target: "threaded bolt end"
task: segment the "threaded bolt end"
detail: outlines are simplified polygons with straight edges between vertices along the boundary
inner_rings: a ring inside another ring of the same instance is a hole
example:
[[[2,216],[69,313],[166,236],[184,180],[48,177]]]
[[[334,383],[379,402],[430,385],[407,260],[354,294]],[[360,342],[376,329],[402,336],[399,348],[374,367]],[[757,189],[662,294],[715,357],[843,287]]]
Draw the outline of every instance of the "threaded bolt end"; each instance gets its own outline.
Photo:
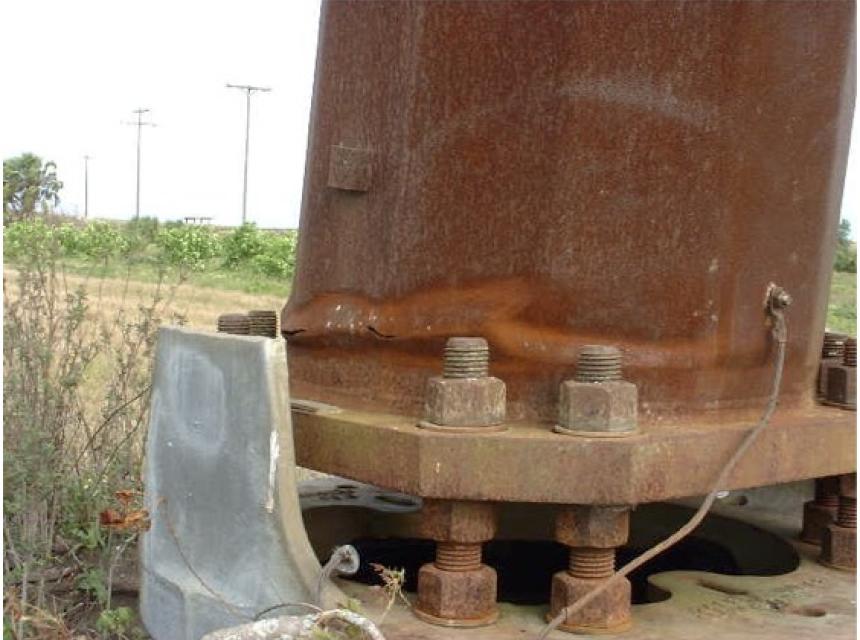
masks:
[[[843,496],[840,495],[836,521],[837,526],[856,529],[856,522],[857,518],[856,507],[856,498]]]
[[[856,338],[847,338],[844,343],[844,350],[843,365],[850,367],[856,367],[857,356],[856,349]]]
[[[615,548],[607,548],[576,547],[570,549],[568,573],[572,576],[580,578],[602,578],[612,576],[615,566]]]
[[[822,350],[822,358],[830,358],[843,357],[844,351],[845,336],[841,334],[829,332],[825,332]]]
[[[438,542],[436,549],[436,557],[434,563],[439,570],[447,571],[460,572],[474,570],[480,568],[482,553],[482,545],[479,543],[468,543]]]
[[[601,382],[621,379],[622,357],[620,350],[613,346],[599,345],[586,345],[581,348],[578,355],[575,379],[580,382]]]
[[[833,476],[829,476],[815,479],[815,498],[814,502],[819,506],[833,508],[838,507],[839,499],[839,481],[837,477]]]
[[[243,314],[221,314],[217,320],[217,332],[239,335],[248,335],[250,330],[250,322],[248,317]]]
[[[483,338],[475,337],[455,337],[448,340],[445,347],[443,377],[448,378],[480,378],[489,376],[489,349],[487,341]]]

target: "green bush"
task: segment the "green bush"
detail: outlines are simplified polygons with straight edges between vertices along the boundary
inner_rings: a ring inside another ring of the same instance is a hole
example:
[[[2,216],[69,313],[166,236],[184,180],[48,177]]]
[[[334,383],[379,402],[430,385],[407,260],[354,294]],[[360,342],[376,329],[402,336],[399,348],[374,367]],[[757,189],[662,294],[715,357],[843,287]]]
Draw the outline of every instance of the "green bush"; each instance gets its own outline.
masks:
[[[836,271],[843,272],[856,273],[857,248],[855,243],[848,242],[840,243],[837,247],[834,268]]]
[[[292,276],[295,268],[296,234],[291,232],[265,234],[265,243],[261,252],[254,256],[250,261],[252,268],[257,272],[267,276],[279,278],[288,278]]]
[[[233,268],[247,262],[264,251],[266,243],[266,234],[258,229],[254,223],[245,223],[226,235],[222,241],[224,260],[224,265],[228,267]]]
[[[128,256],[144,253],[148,247],[156,243],[159,231],[159,222],[156,218],[150,217],[141,217],[124,224],[122,228],[122,235],[126,243],[125,252]]]
[[[36,260],[57,254],[62,248],[57,234],[54,228],[47,225],[40,219],[15,222],[9,225],[4,230],[4,255],[9,258],[25,257]]]
[[[77,235],[77,252],[91,259],[106,262],[110,259],[124,253],[127,248],[126,238],[112,225],[104,222],[91,222]]]
[[[167,262],[172,265],[179,267],[183,275],[189,271],[203,271],[207,265],[207,261],[219,255],[221,247],[218,237],[207,227],[181,224],[177,226],[167,224],[158,235],[158,243]]]

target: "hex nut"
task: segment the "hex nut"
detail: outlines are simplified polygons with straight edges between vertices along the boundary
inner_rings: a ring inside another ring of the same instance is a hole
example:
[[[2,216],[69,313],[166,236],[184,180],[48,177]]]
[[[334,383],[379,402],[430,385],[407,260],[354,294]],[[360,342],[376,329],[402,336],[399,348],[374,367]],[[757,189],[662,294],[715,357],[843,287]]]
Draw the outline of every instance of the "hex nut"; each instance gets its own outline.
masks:
[[[822,540],[821,555],[821,562],[828,566],[841,569],[852,570],[856,569],[856,547],[857,543],[856,528],[842,527],[831,523],[825,530]]]
[[[834,357],[832,358],[826,358],[821,360],[817,385],[818,396],[827,396],[828,386],[828,378],[830,370],[835,367],[842,366],[842,357]]]
[[[594,633],[614,631],[623,631],[631,625],[631,598],[632,590],[630,581],[625,578],[618,581],[592,600],[582,609],[565,620],[559,627],[564,630],[577,632]],[[553,618],[565,607],[573,603],[605,581],[605,578],[589,579],[575,577],[566,572],[559,572],[553,575],[549,617]]]
[[[856,367],[849,367],[841,364],[833,366],[828,369],[827,380],[827,393],[826,397],[829,402],[847,405],[856,406]]]
[[[424,409],[425,421],[436,425],[456,427],[478,427],[499,425],[504,422],[506,410],[506,391],[504,382],[496,377],[474,378],[454,378],[432,377],[428,383]]]
[[[444,571],[431,564],[425,564],[419,569],[416,610],[439,620],[464,623],[468,627],[468,621],[479,623],[492,621],[496,615],[497,576],[495,570],[485,565],[473,570],[460,572]]]
[[[627,381],[583,382],[567,380],[561,383],[559,405],[559,425],[566,429],[579,431],[617,433],[635,431],[637,426],[637,411],[638,395],[636,385]]]
[[[425,499],[423,506],[421,530],[423,537],[435,540],[462,543],[478,543],[493,539],[496,531],[496,517],[495,508],[492,503]]]
[[[814,501],[806,501],[803,507],[803,523],[802,530],[799,537],[803,542],[816,545],[821,545],[825,529],[835,520],[837,508],[833,506],[827,506],[819,504]]]
[[[629,507],[610,507],[586,505],[571,505],[563,508],[556,516],[555,539],[568,547],[616,548],[626,543],[629,533]]]

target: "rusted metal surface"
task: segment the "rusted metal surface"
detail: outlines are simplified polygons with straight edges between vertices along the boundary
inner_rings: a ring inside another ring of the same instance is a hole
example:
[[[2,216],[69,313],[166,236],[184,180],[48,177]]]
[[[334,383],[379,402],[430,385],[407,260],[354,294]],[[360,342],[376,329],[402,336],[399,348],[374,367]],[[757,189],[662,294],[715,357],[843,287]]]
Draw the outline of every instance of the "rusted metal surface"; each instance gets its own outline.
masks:
[[[586,345],[579,351],[574,380],[564,380],[560,388],[558,407],[558,424],[554,430],[565,435],[593,436],[621,436],[635,433],[637,426],[638,397],[636,385],[621,379],[622,355],[616,347],[602,345]]]
[[[743,575],[729,575],[684,569],[652,574],[647,581],[668,600],[632,606],[633,628],[622,636],[627,640],[784,640],[854,640],[856,636],[856,578],[852,573],[833,570],[818,563],[819,548],[797,541],[803,495],[786,496],[784,485],[746,493],[750,500],[744,507],[718,502],[713,513],[693,535],[714,548],[723,548],[731,557],[757,561],[771,554],[775,548],[791,547],[799,556],[799,566],[793,564],[775,572],[759,573],[764,566]],[[496,624],[461,634],[471,640],[521,640],[535,637],[544,624],[548,605],[517,605],[499,602],[500,615]],[[508,540],[551,540],[554,509],[547,505],[499,505],[501,519],[497,538]],[[647,505],[632,514],[631,542],[636,546],[649,545],[682,524],[691,512],[666,510],[664,505]],[[396,603],[385,619],[386,634],[398,640],[449,640],[460,635],[447,628],[430,626],[414,616],[408,607]],[[415,531],[392,519],[407,516],[370,517],[367,529],[355,528],[353,536],[370,535],[385,539],[411,537]],[[351,596],[359,599],[373,619],[378,619],[386,603],[375,596],[376,587],[339,580],[339,586]],[[317,534],[327,535],[333,523],[328,520],[309,530],[312,541]],[[351,522],[357,509],[346,507],[337,513]],[[549,636],[554,640],[570,640],[571,636],[560,631]],[[763,512],[763,508],[778,505],[785,509],[783,513]],[[557,570],[565,568],[561,558]]]
[[[641,423],[718,423],[731,411],[748,418],[764,404],[770,385],[771,351],[761,304],[766,284],[775,279],[795,295],[781,407],[805,411],[813,401],[854,96],[854,3],[847,1],[737,2],[588,1],[574,2],[370,2],[339,0],[323,3],[296,279],[282,322],[289,344],[291,383],[301,396],[353,408],[420,416],[427,378],[438,373],[441,348],[450,335],[484,335],[495,353],[491,373],[507,383],[510,419],[555,419],[558,384],[570,376],[579,346],[593,342],[618,344],[626,355],[625,377],[639,386]],[[361,163],[341,149],[363,150]]]
[[[342,410],[338,413],[319,414],[293,413],[297,464],[392,489],[430,498],[575,504],[624,505],[706,494],[726,461],[753,425],[747,422],[693,425],[652,425],[637,435],[621,438],[574,438],[552,433],[552,423],[510,423],[504,432],[485,434],[449,434],[418,428],[410,417]],[[856,468],[856,414],[831,407],[815,407],[802,411],[777,411],[770,423],[738,465],[726,489],[754,487],[795,480],[854,472]]]
[[[423,505],[422,512],[422,536],[437,541],[451,541],[461,543],[479,543],[492,539],[496,529],[494,505],[484,502],[470,502],[443,500],[426,500]]]
[[[428,564],[421,567],[418,578],[418,598],[413,612],[423,621],[442,626],[453,627],[474,627],[487,625],[492,623],[499,617],[496,605],[497,581],[496,573],[492,568],[485,565],[466,571],[446,571],[433,564]]]
[[[434,376],[428,380],[422,421],[418,425],[424,428],[460,433],[475,431],[498,430],[506,416],[506,388],[504,382],[489,375],[489,348],[486,340],[479,337],[453,337],[446,342],[442,377]]]
[[[491,624],[498,616],[496,605],[497,581],[496,571],[481,563],[482,543],[491,539],[496,531],[495,507],[491,503],[425,500],[422,511],[422,533],[426,537],[437,541],[435,562],[421,566],[418,577],[418,597],[414,613],[426,621],[445,626],[471,627]]]
[[[629,509],[625,508],[577,505],[561,509],[556,519],[555,539],[570,548],[568,569],[554,574],[552,582],[549,618],[553,618],[565,607],[572,604],[613,574],[615,567],[615,548],[627,543],[629,532]],[[619,632],[627,630],[631,624],[631,582],[624,578],[608,589],[580,611],[568,617],[560,626],[562,630],[580,632]]]
[[[633,434],[637,429],[637,387],[633,384],[622,380],[596,383],[569,380],[562,383],[560,390],[558,432],[573,435],[613,436]]]
[[[555,534],[556,540],[569,547],[613,548],[621,546],[627,541],[629,529],[629,509],[614,507],[597,507],[582,505],[574,505],[565,508],[560,511],[556,520],[556,527]]]
[[[233,313],[218,315],[217,322],[217,331],[220,332],[238,335],[248,335],[250,330],[250,325],[249,318],[245,314]]]
[[[372,167],[370,153],[367,149],[351,148],[339,145],[332,145],[329,151],[329,170],[327,183],[328,187],[350,191],[364,192],[370,188],[372,175]]]
[[[843,526],[832,522],[825,530],[822,541],[821,550],[822,548],[821,562],[828,567],[850,571],[856,571],[857,540],[856,523],[854,527]]]
[[[817,392],[820,397],[826,397],[828,388],[827,381],[827,375],[828,371],[831,366],[841,364],[844,358],[844,347],[845,341],[848,336],[831,332],[825,332],[822,348],[821,361],[817,386]]]
[[[277,315],[275,311],[269,310],[252,310],[247,313],[249,328],[249,334],[252,335],[274,338],[278,336],[277,327]]]
[[[826,527],[834,521],[837,512],[839,501],[839,478],[834,476],[823,478],[815,479],[815,499],[804,503],[803,510],[803,526],[799,537],[802,541],[812,544],[820,545]]]
[[[827,369],[826,384],[827,382],[826,402],[843,408],[856,410],[856,398],[857,394],[856,383],[856,338],[847,338],[844,343],[844,349],[842,361],[838,363],[830,365]]]
[[[821,562],[826,565],[838,569],[856,571],[857,540],[856,533],[857,516],[856,507],[856,473],[842,475],[838,479],[839,500],[835,520],[824,530],[821,547]]]
[[[586,605],[582,610],[559,625],[559,629],[577,633],[618,633],[626,631],[631,627],[631,583],[624,578],[613,585]],[[573,574],[569,571],[556,573],[553,577],[549,618],[554,617],[563,608],[576,602],[605,580],[612,573],[611,569],[607,575],[592,577],[583,577]]]

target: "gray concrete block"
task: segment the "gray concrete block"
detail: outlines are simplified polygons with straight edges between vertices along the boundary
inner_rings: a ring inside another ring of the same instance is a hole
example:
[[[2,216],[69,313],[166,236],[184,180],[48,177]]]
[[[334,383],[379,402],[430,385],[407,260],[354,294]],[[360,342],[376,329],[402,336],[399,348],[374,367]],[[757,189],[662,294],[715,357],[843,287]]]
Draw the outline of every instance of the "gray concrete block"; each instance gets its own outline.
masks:
[[[297,493],[285,347],[282,340],[197,332],[176,328],[163,328],[159,331],[145,467],[146,505],[152,520],[151,530],[143,535],[141,545],[141,616],[150,634],[157,640],[197,640],[209,631],[250,621],[259,611],[286,602],[313,602],[320,566],[314,555],[303,527]],[[329,606],[342,595],[332,586],[324,598]],[[282,608],[270,615],[284,615]]]

